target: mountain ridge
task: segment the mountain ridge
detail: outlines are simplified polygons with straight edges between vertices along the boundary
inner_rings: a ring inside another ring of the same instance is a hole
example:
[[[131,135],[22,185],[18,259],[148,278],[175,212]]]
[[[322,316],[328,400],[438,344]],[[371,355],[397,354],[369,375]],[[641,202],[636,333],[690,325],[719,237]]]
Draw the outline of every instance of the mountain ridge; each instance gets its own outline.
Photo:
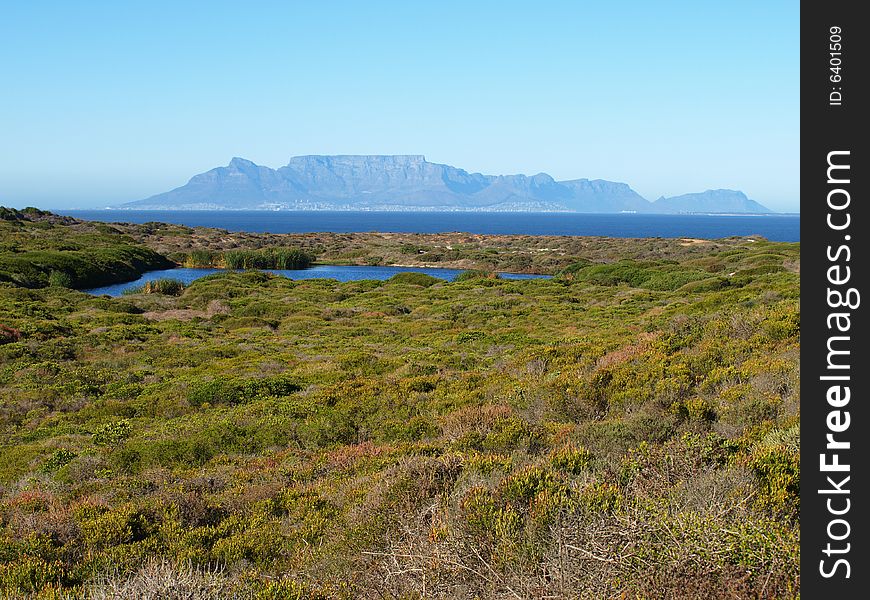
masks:
[[[548,174],[485,175],[444,164],[427,162],[424,155],[304,155],[292,157],[286,165],[273,169],[240,157],[233,157],[228,164],[193,176],[185,185],[163,193],[117,206],[122,209],[239,210],[421,210],[518,211],[608,213],[630,212],[661,213],[703,212],[708,213],[773,213],[737,190],[712,190],[650,201],[641,196],[626,183],[595,179],[556,180]]]

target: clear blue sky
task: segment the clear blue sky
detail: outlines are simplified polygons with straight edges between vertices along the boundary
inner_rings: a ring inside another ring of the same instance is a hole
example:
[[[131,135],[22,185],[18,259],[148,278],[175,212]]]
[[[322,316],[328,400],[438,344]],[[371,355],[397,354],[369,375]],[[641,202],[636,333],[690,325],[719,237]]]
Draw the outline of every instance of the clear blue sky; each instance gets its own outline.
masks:
[[[235,155],[275,168],[299,154],[425,154],[427,159],[489,174],[548,172],[557,179],[600,178],[627,182],[648,199],[719,187],[740,189],[774,210],[799,210],[799,6],[797,1],[665,2],[634,1],[436,2],[163,2],[32,1],[3,3],[0,30],[0,205],[55,207],[92,207],[138,199],[184,184],[190,176],[228,162]]]

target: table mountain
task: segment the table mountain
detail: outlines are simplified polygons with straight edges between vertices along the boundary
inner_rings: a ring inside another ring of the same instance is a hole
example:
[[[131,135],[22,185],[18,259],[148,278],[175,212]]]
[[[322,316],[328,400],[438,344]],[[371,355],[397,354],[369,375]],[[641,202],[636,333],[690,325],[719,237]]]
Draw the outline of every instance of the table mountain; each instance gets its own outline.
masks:
[[[720,196],[706,196],[712,192],[649,202],[624,183],[584,179],[557,181],[545,173],[534,175],[482,175],[447,165],[428,162],[423,155],[345,155],[323,156],[294,156],[287,165],[275,170],[241,158],[233,158],[226,167],[219,167],[195,176],[184,186],[141,200],[124,204],[119,208],[138,209],[172,209],[401,210],[466,210],[608,212],[686,212],[682,198],[698,195],[698,208],[693,212],[771,212],[737,192],[751,210],[736,210],[734,201],[723,196],[723,209],[714,208]]]

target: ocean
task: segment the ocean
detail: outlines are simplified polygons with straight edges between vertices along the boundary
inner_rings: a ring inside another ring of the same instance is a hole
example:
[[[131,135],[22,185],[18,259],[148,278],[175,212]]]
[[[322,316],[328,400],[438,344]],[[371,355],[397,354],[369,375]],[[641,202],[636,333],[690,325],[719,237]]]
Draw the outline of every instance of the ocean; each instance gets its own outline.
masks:
[[[70,210],[55,212],[87,220],[142,223],[153,221],[226,229],[232,231],[283,233],[328,232],[342,233],[371,231],[417,233],[464,232],[478,234],[557,235],[622,237],[703,238],[709,239],[733,236],[761,236],[771,241],[800,241],[800,216],[792,214],[774,215],[679,215],[554,213],[456,212],[246,211],[148,211],[126,210]]]

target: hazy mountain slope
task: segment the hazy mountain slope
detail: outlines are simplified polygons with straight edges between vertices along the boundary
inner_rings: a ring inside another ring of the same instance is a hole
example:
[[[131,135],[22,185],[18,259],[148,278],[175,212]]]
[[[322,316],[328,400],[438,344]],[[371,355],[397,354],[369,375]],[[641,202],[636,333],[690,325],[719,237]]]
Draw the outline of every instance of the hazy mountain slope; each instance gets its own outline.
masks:
[[[719,189],[696,193],[691,193],[668,198],[662,197],[652,203],[653,211],[664,213],[684,213],[689,212],[712,213],[768,213],[773,212],[759,203],[750,199],[742,191],[723,189]]]
[[[580,179],[560,182],[545,173],[534,175],[482,175],[447,165],[428,162],[423,155],[346,155],[324,156],[295,156],[284,166],[276,170],[239,158],[232,159],[229,164],[195,176],[184,186],[146,199],[124,204],[122,209],[268,209],[497,210],[599,212],[771,212],[739,192],[720,190],[661,199],[654,203],[648,202],[626,184],[601,180]]]

